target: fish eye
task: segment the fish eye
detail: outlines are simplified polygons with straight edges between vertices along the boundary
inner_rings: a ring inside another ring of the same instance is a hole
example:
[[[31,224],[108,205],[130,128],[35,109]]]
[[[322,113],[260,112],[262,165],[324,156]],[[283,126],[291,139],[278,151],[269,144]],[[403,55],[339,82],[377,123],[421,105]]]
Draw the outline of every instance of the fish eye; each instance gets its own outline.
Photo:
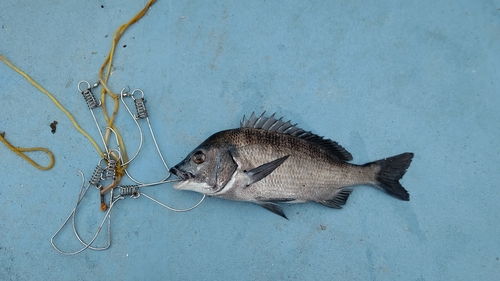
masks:
[[[192,157],[192,159],[196,164],[200,164],[204,162],[205,160],[205,153],[204,155],[201,151],[197,151]]]

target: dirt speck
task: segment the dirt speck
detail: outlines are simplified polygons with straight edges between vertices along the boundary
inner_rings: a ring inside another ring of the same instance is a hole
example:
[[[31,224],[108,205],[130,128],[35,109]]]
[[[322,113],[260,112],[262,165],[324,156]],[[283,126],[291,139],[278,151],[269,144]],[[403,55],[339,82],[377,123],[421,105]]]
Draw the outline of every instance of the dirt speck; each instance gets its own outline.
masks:
[[[56,131],[58,122],[57,121],[53,121],[50,125],[51,128],[51,132],[54,134]]]

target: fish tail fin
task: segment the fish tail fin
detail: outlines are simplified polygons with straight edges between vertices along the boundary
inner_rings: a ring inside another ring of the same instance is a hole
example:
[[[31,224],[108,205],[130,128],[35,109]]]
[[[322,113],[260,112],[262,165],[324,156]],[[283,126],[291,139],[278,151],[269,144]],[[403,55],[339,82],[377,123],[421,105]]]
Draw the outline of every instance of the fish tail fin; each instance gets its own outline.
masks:
[[[395,197],[405,201],[409,201],[409,194],[407,190],[398,182],[404,175],[411,162],[414,155],[413,153],[409,153],[407,152],[391,157],[369,163],[365,164],[365,166],[372,165],[377,165],[381,168],[375,177],[375,185],[380,188],[384,190],[389,194]]]

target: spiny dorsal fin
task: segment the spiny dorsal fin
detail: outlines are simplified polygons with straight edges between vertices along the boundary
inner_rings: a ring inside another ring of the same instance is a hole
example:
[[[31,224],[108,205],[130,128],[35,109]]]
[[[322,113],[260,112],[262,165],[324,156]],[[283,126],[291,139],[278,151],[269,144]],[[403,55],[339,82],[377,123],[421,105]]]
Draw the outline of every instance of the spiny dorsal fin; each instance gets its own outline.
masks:
[[[267,130],[273,132],[291,135],[308,141],[316,145],[326,151],[331,156],[341,161],[352,161],[352,155],[339,144],[329,139],[325,139],[322,137],[297,127],[297,124],[292,124],[291,121],[284,122],[282,116],[279,120],[275,118],[275,113],[268,117],[264,116],[265,112],[258,117],[253,112],[248,120],[245,115],[240,123],[240,128],[251,128]]]

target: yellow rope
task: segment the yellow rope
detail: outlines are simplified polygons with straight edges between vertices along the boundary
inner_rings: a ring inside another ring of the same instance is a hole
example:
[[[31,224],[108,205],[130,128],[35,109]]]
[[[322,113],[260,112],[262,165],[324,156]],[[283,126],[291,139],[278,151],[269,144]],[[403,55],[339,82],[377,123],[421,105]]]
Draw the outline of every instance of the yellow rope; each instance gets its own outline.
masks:
[[[26,79],[34,86],[50,98],[61,111],[66,114],[76,129],[86,137],[92,144],[96,149],[101,156],[104,156],[102,152],[97,144],[90,135],[83,130],[78,124],[75,119],[57,100],[51,93],[46,90],[35,81],[31,77],[11,63],[7,60],[4,56],[0,55],[0,60],[2,61]]]
[[[4,143],[8,148],[37,168],[41,170],[47,170],[51,169],[54,165],[55,161],[53,153],[49,150],[45,148],[41,147],[26,148],[16,147],[12,146],[5,138],[5,132],[1,132],[3,133],[0,133],[0,141]],[[46,153],[50,158],[50,162],[48,166],[42,166],[38,164],[33,160],[21,152],[31,152],[33,151],[42,151]]]
[[[128,162],[128,158],[123,140],[118,130],[114,124],[114,120],[118,111],[119,105],[119,95],[113,93],[109,88],[107,84],[110,76],[113,59],[116,47],[120,39],[128,27],[140,20],[147,12],[152,5],[157,1],[155,0],[150,0],[141,11],[140,11],[130,20],[126,23],[122,25],[116,30],[114,34],[110,51],[108,54],[99,71],[99,78],[100,84],[104,87],[101,91],[101,99],[104,117],[107,123],[107,126],[113,129],[117,136],[123,159],[124,162]],[[110,117],[107,111],[106,102],[106,93],[110,96],[114,102],[113,112]],[[118,167],[117,172],[123,173],[127,166],[126,165]],[[105,143],[108,141],[110,133],[108,129],[105,136]],[[104,75],[104,69],[106,69],[106,73]],[[105,189],[106,191],[110,189]]]
[[[104,87],[101,91],[101,99],[104,116],[108,126],[112,128],[116,134],[119,144],[124,162],[127,162],[128,157],[126,151],[122,138],[117,128],[115,127],[114,122],[118,109],[119,101],[119,96],[111,91],[107,85],[111,71],[114,54],[117,44],[127,28],[138,21],[146,14],[148,10],[157,0],[150,0],[141,11],[137,14],[129,21],[121,26],[115,31],[110,51],[99,71],[99,78],[100,84]],[[101,189],[101,194],[104,194],[113,188],[119,183],[127,165],[121,165],[121,161],[118,161],[117,170],[117,178],[109,185]],[[108,114],[105,99],[106,93],[114,100],[114,108],[111,117]],[[108,130],[105,137],[106,143],[110,135]],[[103,73],[105,68],[107,69],[105,74]]]
[[[114,34],[111,49],[99,71],[99,77],[100,83],[103,87],[101,100],[103,109],[104,116],[108,126],[112,128],[116,133],[124,162],[128,161],[125,146],[121,136],[114,124],[114,120],[117,114],[119,102],[118,100],[119,96],[111,91],[107,85],[111,71],[114,54],[116,47],[121,37],[128,27],[140,20],[146,14],[148,10],[157,0],[149,0],[145,7],[129,21],[118,28]],[[16,148],[4,139],[4,133],[2,133],[0,140],[10,149],[36,167],[43,170],[49,170],[54,164],[54,156],[48,149],[39,147],[31,148]],[[46,90],[42,87],[29,76],[10,62],[0,54],[0,59],[10,67],[28,80],[33,85],[46,95],[55,103],[58,108],[66,114],[76,129],[86,137],[97,150],[101,157],[104,157],[104,154],[92,137],[85,132],[78,124],[72,115]],[[51,163],[46,167],[42,167],[21,152],[42,151],[48,154],[51,159]],[[106,93],[113,99],[114,103],[113,113],[110,118],[107,112],[105,97]],[[117,185],[127,166],[118,165],[117,172],[119,176],[106,191]],[[109,130],[107,130],[104,142],[107,143],[109,136]],[[106,74],[103,73],[105,68],[107,68]]]
[[[127,28],[139,20],[146,14],[148,10],[157,0],[150,0],[141,11],[137,14],[129,21],[121,26],[115,31],[113,39],[112,47],[99,72],[99,76],[106,84],[109,78],[115,49],[121,37]],[[107,71],[104,77],[103,75],[103,69],[107,67]],[[118,96],[110,92],[108,93],[113,96]]]

